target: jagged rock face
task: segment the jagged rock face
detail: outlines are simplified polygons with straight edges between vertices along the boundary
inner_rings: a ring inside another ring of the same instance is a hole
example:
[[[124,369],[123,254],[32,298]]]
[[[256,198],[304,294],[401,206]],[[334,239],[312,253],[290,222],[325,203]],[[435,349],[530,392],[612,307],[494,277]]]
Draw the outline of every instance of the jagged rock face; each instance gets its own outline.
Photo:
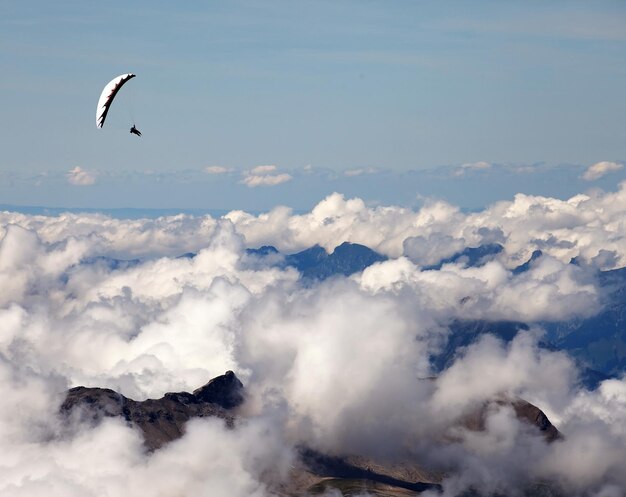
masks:
[[[204,402],[217,404],[226,409],[231,409],[241,404],[244,399],[244,388],[241,382],[231,370],[222,375],[211,380],[205,385],[193,391],[194,397]]]
[[[224,419],[227,425],[232,426],[234,422],[234,415],[231,411],[243,402],[243,385],[233,372],[229,371],[225,374],[212,379],[209,383],[191,393],[186,392],[166,393],[162,398],[137,401],[128,398],[110,389],[80,387],[72,388],[60,408],[62,415],[96,423],[105,417],[122,417],[132,426],[140,429],[144,437],[146,447],[150,450],[154,450],[183,435],[186,422],[193,418],[214,417]]]

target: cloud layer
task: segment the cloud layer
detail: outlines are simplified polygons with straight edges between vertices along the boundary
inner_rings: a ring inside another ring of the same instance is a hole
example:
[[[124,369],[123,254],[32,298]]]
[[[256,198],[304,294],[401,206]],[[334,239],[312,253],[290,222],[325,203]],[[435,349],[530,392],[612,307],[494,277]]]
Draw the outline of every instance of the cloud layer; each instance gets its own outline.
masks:
[[[593,270],[626,266],[625,224],[626,186],[616,192],[574,196],[568,200],[522,195],[471,214],[445,202],[429,202],[417,211],[393,206],[368,207],[361,199],[332,194],[306,214],[296,215],[283,206],[258,216],[235,210],[222,218],[178,215],[151,220],[118,220],[100,215],[31,216],[8,212],[0,213],[0,438],[0,494],[38,496],[132,495],[136,494],[254,496],[272,495],[267,474],[277,478],[288,474],[297,444],[304,443],[334,454],[361,454],[384,462],[400,457],[445,473],[443,495],[454,496],[471,487],[501,494],[544,479],[559,485],[570,495],[619,495],[626,487],[626,382],[622,379],[606,380],[596,392],[579,388],[577,364],[565,354],[541,349],[542,322],[594,315],[603,305]],[[183,438],[151,456],[143,453],[138,435],[116,419],[97,426],[64,427],[55,415],[66,388],[78,385],[109,387],[136,399],[162,396],[167,391],[191,390],[229,369],[235,370],[250,391],[245,418],[233,431],[214,420],[195,420]],[[244,249],[270,243],[287,253],[318,244],[330,250],[345,241],[365,244],[391,257],[354,276],[303,286],[293,268],[282,269],[245,254]],[[532,326],[507,344],[489,335],[459,351],[451,365],[433,381],[432,358],[444,348],[453,322],[460,319],[523,320]],[[491,399],[519,396],[539,406],[567,437],[549,446],[504,404],[489,409],[484,433],[460,428],[458,420]],[[505,249],[481,267],[466,267],[462,260],[432,271],[424,268],[462,249],[499,242]],[[511,271],[539,248],[545,254],[518,276]],[[250,171],[265,178],[274,168]],[[198,253],[195,257],[177,257],[188,252]]]

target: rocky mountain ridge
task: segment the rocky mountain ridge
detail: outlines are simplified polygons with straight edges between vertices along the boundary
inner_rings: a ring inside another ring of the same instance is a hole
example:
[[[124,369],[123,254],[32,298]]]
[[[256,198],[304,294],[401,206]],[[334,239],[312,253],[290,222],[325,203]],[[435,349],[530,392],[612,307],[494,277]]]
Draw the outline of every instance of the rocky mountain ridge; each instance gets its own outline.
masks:
[[[69,390],[60,408],[60,414],[65,419],[95,424],[107,417],[123,418],[132,427],[140,431],[144,439],[146,448],[150,453],[185,434],[185,423],[194,418],[212,417],[222,419],[228,428],[234,428],[236,420],[240,417],[238,410],[245,400],[245,388],[234,372],[229,371],[192,392],[181,392],[167,393],[161,398],[138,401],[128,398],[110,389],[78,387]],[[328,455],[304,446],[299,448],[299,458],[294,465],[287,481],[271,482],[271,486],[277,494],[295,496],[318,492],[322,493],[330,487],[344,491],[344,495],[350,495],[354,488],[367,491],[376,495],[414,495],[428,489],[439,489],[442,475],[425,469],[413,463],[382,464],[358,455]],[[510,405],[518,418],[538,430],[549,443],[562,436],[539,408],[521,399],[496,399],[485,403],[460,421],[465,428],[474,431],[484,430],[487,412],[495,405]]]
[[[234,409],[243,402],[243,385],[232,371],[228,371],[224,375],[216,377],[192,393],[184,392],[166,393],[162,398],[137,401],[126,397],[110,389],[78,387],[70,389],[60,409],[62,415],[95,424],[105,417],[122,417],[131,427],[141,430],[146,447],[150,450],[155,450],[183,435],[187,421],[193,418],[216,417],[224,420],[227,425],[232,427],[235,419]]]

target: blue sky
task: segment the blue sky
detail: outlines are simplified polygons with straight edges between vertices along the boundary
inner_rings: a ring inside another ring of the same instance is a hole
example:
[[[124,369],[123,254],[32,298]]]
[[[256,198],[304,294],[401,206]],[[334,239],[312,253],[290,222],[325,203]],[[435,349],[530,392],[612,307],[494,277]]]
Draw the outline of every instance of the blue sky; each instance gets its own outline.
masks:
[[[304,209],[334,190],[386,203],[395,200],[410,205],[423,196],[442,196],[469,208],[509,193],[510,169],[531,166],[535,175],[517,183],[530,193],[566,195],[597,184],[580,180],[583,169],[599,161],[624,162],[626,153],[626,3],[619,1],[478,1],[474,2],[378,1],[81,2],[3,1],[0,5],[1,128],[0,165],[0,204],[96,207],[267,208],[280,202]],[[95,129],[95,107],[100,90],[113,77],[126,71],[138,74],[119,95],[102,130]],[[281,183],[251,187],[241,182],[259,165],[277,166],[263,175],[290,177]],[[495,166],[478,171],[483,179],[469,186],[469,174],[454,174],[462,165],[482,162]],[[600,186],[610,188],[625,176],[622,169],[602,178]],[[141,140],[127,133],[133,119],[144,134]],[[223,168],[219,175],[204,172],[208,166]],[[444,166],[441,173],[423,173]]]

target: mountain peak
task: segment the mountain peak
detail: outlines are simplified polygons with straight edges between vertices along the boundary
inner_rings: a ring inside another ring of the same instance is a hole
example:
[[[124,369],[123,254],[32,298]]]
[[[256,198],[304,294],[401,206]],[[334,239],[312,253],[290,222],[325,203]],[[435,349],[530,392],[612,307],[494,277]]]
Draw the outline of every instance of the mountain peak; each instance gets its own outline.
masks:
[[[193,391],[193,395],[200,401],[217,404],[227,409],[235,408],[242,403],[244,399],[243,390],[243,384],[237,377],[233,371],[227,371],[225,374],[212,379],[205,385]]]
[[[348,276],[361,271],[372,264],[386,260],[386,257],[363,245],[351,243],[346,241],[336,247],[332,253],[328,254],[325,249],[317,245],[298,253],[286,256],[286,264],[294,267],[299,270],[305,279],[316,280],[323,280],[336,275]]]

